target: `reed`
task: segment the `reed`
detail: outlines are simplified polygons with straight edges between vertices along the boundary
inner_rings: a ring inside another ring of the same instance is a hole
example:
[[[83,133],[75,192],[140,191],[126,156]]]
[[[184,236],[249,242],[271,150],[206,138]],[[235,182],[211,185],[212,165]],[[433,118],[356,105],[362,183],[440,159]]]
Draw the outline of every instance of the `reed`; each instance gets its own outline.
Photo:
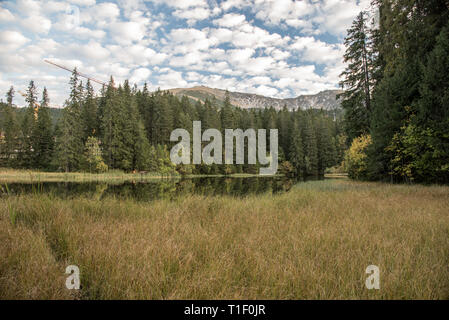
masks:
[[[449,186],[394,185],[356,182],[340,179],[301,183],[293,187],[290,192],[278,195],[257,195],[241,198],[188,196],[173,200],[160,200],[148,203],[114,199],[82,199],[60,200],[36,194],[0,197],[0,298],[64,299],[449,299]],[[81,273],[81,289],[75,292],[65,289],[65,267],[71,264],[79,266]],[[365,268],[372,263],[380,268],[380,290],[367,290],[365,286]],[[16,211],[15,224],[9,217],[9,204]]]

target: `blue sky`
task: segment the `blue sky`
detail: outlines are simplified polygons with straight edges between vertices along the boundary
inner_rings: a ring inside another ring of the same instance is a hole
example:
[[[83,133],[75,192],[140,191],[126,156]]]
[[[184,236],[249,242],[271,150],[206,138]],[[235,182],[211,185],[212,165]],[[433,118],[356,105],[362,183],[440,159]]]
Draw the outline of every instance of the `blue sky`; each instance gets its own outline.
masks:
[[[42,60],[47,59],[71,68],[76,67],[82,72],[106,82],[111,74],[119,83],[127,79],[140,86],[146,81],[151,90],[202,85],[234,91],[256,93],[279,98],[295,97],[301,94],[309,94],[338,87],[338,76],[344,68],[342,57],[344,50],[343,41],[348,27],[359,12],[368,8],[370,0],[246,0],[153,0],[149,1],[137,0],[98,1],[90,0],[55,1],[18,0],[0,2],[0,91],[3,98],[10,85],[24,92],[30,79],[34,79],[40,92],[46,85],[53,106],[62,106],[68,92],[69,73],[46,64]],[[23,105],[23,99],[16,93],[16,104]]]

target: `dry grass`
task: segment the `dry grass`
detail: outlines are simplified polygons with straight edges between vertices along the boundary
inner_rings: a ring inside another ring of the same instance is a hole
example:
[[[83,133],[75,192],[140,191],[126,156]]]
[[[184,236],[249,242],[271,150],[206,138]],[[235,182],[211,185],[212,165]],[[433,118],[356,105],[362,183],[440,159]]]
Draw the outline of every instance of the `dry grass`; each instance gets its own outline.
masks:
[[[38,182],[89,182],[93,181],[108,182],[113,182],[136,181],[166,178],[169,176],[162,176],[157,173],[147,173],[143,174],[137,173],[126,173],[119,170],[114,170],[104,173],[72,172],[48,172],[32,170],[21,170],[6,168],[0,168],[0,183],[23,182],[23,183]],[[170,176],[175,178],[180,176]]]
[[[98,201],[90,199],[61,200],[32,196],[0,198],[0,298],[154,299],[427,299],[449,299],[449,187],[432,187],[359,183],[342,180],[299,183],[288,194],[255,196],[239,199],[227,197],[188,197],[175,201],[162,200],[151,203],[118,200]],[[80,266],[82,288],[76,295],[65,288],[65,266],[72,264]],[[365,269],[370,263],[380,267],[380,290],[366,290],[365,285]]]

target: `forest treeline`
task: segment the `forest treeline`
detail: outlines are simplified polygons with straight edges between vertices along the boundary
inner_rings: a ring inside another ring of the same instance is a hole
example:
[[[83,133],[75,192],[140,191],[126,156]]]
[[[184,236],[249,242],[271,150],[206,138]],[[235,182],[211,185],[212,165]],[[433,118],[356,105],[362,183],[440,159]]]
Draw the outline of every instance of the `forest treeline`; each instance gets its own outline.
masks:
[[[402,182],[449,183],[449,0],[374,0],[372,4],[374,11],[379,13],[374,18],[367,12],[360,13],[349,30],[345,43],[347,48],[344,59],[348,66],[342,75],[341,85],[346,91],[341,95],[343,108],[345,112],[345,131],[351,144],[346,160],[350,176],[357,179],[384,180]]]
[[[341,120],[329,112],[321,110],[277,110],[273,108],[259,109],[243,109],[232,106],[228,94],[221,108],[216,100],[193,101],[185,97],[179,98],[166,91],[149,92],[146,85],[141,90],[126,81],[117,87],[112,77],[108,86],[104,86],[97,97],[89,81],[84,86],[75,69],[70,80],[70,95],[66,101],[60,119],[53,126],[49,106],[49,98],[45,88],[39,101],[34,81],[30,81],[26,94],[27,107],[22,112],[13,104],[14,88],[10,89],[0,111],[3,119],[0,123],[2,133],[0,143],[0,166],[55,171],[75,171],[104,172],[113,168],[129,172],[144,171],[166,174],[222,174],[245,173],[255,174],[259,172],[259,165],[173,165],[169,157],[169,151],[175,143],[169,141],[172,130],[182,127],[192,133],[192,121],[201,121],[202,129],[215,128],[219,130],[240,128],[245,129],[269,129],[274,128],[279,130],[279,172],[292,176],[314,176],[323,175],[326,169],[341,163],[346,146],[346,138],[342,130]],[[36,102],[40,103],[40,108],[35,108]]]

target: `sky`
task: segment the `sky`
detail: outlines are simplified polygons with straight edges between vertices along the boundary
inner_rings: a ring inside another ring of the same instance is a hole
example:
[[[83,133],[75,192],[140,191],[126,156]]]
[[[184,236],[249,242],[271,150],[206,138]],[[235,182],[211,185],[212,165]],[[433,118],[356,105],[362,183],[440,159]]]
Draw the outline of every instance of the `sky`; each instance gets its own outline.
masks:
[[[30,80],[34,80],[40,96],[44,86],[48,89],[51,106],[61,107],[68,96],[70,73],[45,63],[44,58],[72,69],[76,66],[79,71],[102,81],[108,81],[111,74],[119,84],[126,79],[140,87],[146,82],[150,90],[189,87],[200,85],[279,98],[289,98],[304,94],[313,94],[328,89],[338,88],[339,75],[345,67],[342,58],[345,49],[343,43],[347,30],[358,13],[369,8],[369,0],[149,0],[118,0],[114,1],[84,0],[58,1],[36,0],[0,1],[0,94],[3,101],[7,91],[12,84],[16,91],[15,105],[24,105],[24,100],[17,91],[25,92]],[[99,90],[99,85],[94,84],[94,89]]]

